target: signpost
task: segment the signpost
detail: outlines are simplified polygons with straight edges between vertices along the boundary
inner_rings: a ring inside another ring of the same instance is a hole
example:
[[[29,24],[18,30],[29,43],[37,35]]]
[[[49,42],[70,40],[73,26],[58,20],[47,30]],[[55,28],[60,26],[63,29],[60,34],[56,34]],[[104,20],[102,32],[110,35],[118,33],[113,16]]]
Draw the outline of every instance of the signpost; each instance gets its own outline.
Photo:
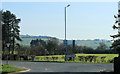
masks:
[[[6,43],[7,47],[8,48],[9,48],[11,44],[10,43]]]
[[[76,57],[75,52],[75,41],[74,39],[72,43],[73,47],[72,53],[73,52],[72,54],[67,54],[67,40],[63,40],[65,52],[65,61],[68,61],[67,58],[72,58],[74,62],[74,58]]]
[[[67,40],[64,40],[64,44],[65,54],[65,61],[67,61],[67,56],[66,58],[67,52]]]
[[[72,43],[73,47],[73,54],[75,54],[75,41],[74,39]]]
[[[11,45],[10,43],[6,43],[6,45],[8,49],[7,51],[8,51],[7,55],[7,59],[6,64],[8,64],[8,57],[9,49]]]

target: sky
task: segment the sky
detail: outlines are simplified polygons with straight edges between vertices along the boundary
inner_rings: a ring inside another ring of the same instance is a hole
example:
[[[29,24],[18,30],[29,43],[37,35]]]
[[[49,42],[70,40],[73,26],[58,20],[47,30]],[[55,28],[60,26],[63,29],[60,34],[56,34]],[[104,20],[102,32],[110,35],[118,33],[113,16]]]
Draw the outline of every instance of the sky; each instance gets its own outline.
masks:
[[[120,0],[0,0],[3,2],[69,2],[67,1],[72,2],[118,2]]]
[[[117,30],[113,30],[112,27],[114,24],[115,20],[113,16],[117,14],[118,8],[118,3],[116,2],[2,2],[2,9],[5,10],[9,10],[19,18],[21,19],[21,21],[19,25],[20,27],[20,34],[23,35],[29,34],[30,35],[35,35],[39,36],[40,35],[45,36],[49,36],[56,37],[62,39],[64,39],[65,34],[64,31],[65,26],[64,21],[64,9],[69,3],[70,5],[71,6],[67,8],[67,39],[73,39],[77,40],[88,39],[105,39],[109,40],[113,39],[109,36],[112,35],[117,34]]]

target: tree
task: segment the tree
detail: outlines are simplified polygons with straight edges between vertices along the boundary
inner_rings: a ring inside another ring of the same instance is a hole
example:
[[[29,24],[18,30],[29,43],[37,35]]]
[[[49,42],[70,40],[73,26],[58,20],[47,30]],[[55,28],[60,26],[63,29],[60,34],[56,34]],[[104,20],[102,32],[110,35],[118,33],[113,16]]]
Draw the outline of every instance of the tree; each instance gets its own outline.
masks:
[[[109,48],[111,48],[118,53],[119,53],[119,57],[120,55],[120,39],[118,39],[113,42],[111,47]]]
[[[35,40],[31,40],[30,45],[31,47],[35,46]]]
[[[116,16],[114,15],[115,20],[115,24],[119,25],[118,26],[114,25],[113,26],[112,28],[118,30],[118,34],[114,35],[110,35],[113,39],[114,41],[115,37],[117,39],[113,42],[111,47],[110,48],[118,52],[119,54],[119,58],[120,56],[120,23],[118,18],[119,16],[120,15]]]
[[[14,54],[15,40],[15,39],[19,41],[21,41],[21,39],[19,35],[20,30],[18,29],[21,28],[17,25],[19,24],[21,20],[19,19],[17,19],[17,18],[14,13],[13,15],[10,11],[6,10],[7,11],[3,11],[2,14],[2,37],[3,51],[3,55],[4,53],[5,49],[4,51],[7,42],[10,42],[12,45],[12,54]],[[9,49],[9,54],[10,52],[10,47]]]
[[[31,48],[32,46],[36,46],[41,45],[45,47],[46,46],[46,42],[44,40],[38,39],[40,40],[37,39],[35,40],[31,40],[30,44]]]
[[[45,55],[45,48],[41,45],[37,45],[39,46],[35,46],[31,47],[30,51],[30,55],[42,56]]]
[[[59,43],[61,44],[58,44],[56,54],[61,55],[65,54],[65,51],[63,47],[64,46],[63,43]]]
[[[58,44],[58,40],[56,39],[51,39],[47,41],[46,49],[48,50],[49,54],[54,54],[55,52],[56,51],[57,51]]]
[[[102,51],[107,49],[107,47],[105,43],[102,42],[98,44],[100,45],[95,49],[97,50],[101,50]]]
[[[66,53],[70,55],[71,54],[73,54],[73,50],[72,45],[67,45],[68,52]]]
[[[16,40],[21,41],[21,38],[19,36],[19,32],[20,32],[19,28],[21,28],[17,25],[19,24],[21,20],[20,19],[16,19],[16,17],[13,13],[13,18],[12,16],[13,20],[11,25],[12,27],[11,32],[12,40],[12,44],[13,42],[12,47],[13,45],[12,50],[12,54],[14,54],[15,43],[15,39],[18,39]]]
[[[26,56],[30,55],[30,47],[22,46],[20,46],[18,51],[18,55],[28,55]],[[33,51],[32,50],[32,52],[33,52]]]

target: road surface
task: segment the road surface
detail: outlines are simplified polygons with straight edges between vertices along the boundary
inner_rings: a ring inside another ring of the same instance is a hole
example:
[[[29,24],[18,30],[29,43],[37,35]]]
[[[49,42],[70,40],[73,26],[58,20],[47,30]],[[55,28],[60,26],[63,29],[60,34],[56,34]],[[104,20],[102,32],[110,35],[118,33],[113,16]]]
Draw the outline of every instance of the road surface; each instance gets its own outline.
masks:
[[[24,68],[31,69],[30,72],[99,72],[103,70],[107,70],[105,69],[109,70],[113,70],[113,64],[89,64],[75,63],[58,63],[44,62],[23,62],[9,61],[9,64],[13,65],[19,68]],[[3,65],[4,64],[7,62],[3,61]]]

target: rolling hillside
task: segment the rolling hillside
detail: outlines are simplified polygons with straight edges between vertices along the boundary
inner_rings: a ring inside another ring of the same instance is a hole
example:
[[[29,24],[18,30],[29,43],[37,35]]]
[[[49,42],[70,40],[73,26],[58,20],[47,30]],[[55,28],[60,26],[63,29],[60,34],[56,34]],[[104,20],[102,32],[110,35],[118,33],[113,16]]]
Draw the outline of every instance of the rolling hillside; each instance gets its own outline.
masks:
[[[99,46],[100,41],[101,42],[105,43],[108,47],[111,46],[112,42],[109,40],[93,39],[95,40],[76,40],[76,45],[81,46],[86,46],[90,47],[95,48],[98,46]],[[47,40],[52,38],[56,38],[55,37],[45,36],[35,36],[25,35],[21,35],[21,37],[22,41],[20,42],[16,41],[16,42],[21,44],[22,45],[29,46],[30,45],[30,41],[34,39],[38,39]],[[72,44],[72,40],[68,40],[68,44]],[[59,39],[59,42],[61,43],[64,41],[61,39]],[[58,39],[57,37],[56,39]]]
[[[19,36],[21,37],[22,41],[21,42],[17,41],[16,42],[21,44],[22,45],[26,46],[30,46],[31,39],[32,40],[38,39],[47,40],[52,38],[56,38],[55,37],[45,36],[36,36],[24,35]]]

